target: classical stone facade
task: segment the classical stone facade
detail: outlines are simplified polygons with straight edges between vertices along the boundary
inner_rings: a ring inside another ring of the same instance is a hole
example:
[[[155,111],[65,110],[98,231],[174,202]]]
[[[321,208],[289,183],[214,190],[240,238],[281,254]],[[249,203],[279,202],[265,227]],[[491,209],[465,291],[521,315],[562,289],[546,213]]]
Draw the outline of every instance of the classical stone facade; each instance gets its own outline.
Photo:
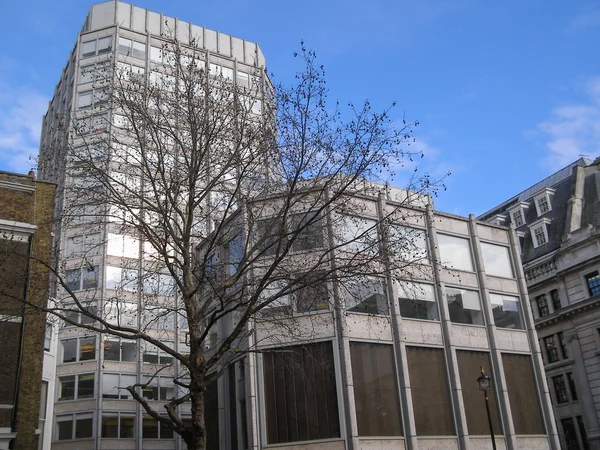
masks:
[[[544,360],[545,371],[550,390],[563,448],[570,450],[583,449],[600,449],[600,325],[600,160],[590,161],[582,158],[481,216],[480,219],[500,223],[512,222],[520,239],[521,256],[536,327]]]
[[[40,412],[40,399],[44,393],[41,388],[46,322],[46,315],[35,307],[45,307],[48,299],[49,273],[48,267],[50,262],[52,241],[51,236],[55,188],[53,184],[36,182],[32,176],[19,175],[0,171],[0,340],[2,347],[0,354],[0,447],[26,450],[37,449],[40,430],[39,416]]]

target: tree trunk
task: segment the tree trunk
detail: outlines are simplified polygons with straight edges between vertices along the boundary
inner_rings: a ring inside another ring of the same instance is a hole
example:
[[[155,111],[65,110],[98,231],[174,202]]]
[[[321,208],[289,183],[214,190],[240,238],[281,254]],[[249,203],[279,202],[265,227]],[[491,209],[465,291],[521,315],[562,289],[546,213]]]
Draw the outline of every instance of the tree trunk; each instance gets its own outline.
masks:
[[[192,374],[190,389],[191,397],[191,412],[192,416],[191,421],[191,429],[189,429],[185,440],[188,450],[205,450],[206,448],[205,404],[204,404],[206,387],[204,377],[196,375],[196,377]]]

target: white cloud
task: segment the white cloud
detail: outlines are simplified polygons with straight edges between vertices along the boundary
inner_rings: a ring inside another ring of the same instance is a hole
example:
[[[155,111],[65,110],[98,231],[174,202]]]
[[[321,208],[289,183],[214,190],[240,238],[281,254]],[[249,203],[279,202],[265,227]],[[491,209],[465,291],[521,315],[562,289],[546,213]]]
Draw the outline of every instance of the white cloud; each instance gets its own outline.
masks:
[[[546,136],[546,145],[548,153],[543,162],[546,167],[552,170],[558,170],[576,160],[583,155],[592,158],[600,154],[600,77],[589,80],[585,85],[586,101],[579,104],[568,104],[553,109],[550,119],[538,124],[537,128]]]
[[[27,88],[20,88],[0,83],[0,89],[3,93],[0,97],[0,169],[21,173],[25,173],[35,165],[35,159],[38,153],[42,118],[47,109],[48,99],[37,91]]]

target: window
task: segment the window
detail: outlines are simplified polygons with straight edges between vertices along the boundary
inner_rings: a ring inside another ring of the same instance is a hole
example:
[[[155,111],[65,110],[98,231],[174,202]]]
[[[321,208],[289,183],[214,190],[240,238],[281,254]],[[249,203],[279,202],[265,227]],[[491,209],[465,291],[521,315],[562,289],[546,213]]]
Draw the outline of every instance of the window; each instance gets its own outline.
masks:
[[[107,254],[110,255],[137,259],[139,256],[139,251],[140,241],[136,238],[131,236],[108,233],[107,244]]]
[[[58,401],[81,399],[94,397],[94,373],[90,374],[83,374],[58,377]]]
[[[143,311],[143,325],[146,329],[175,330],[175,319],[176,315],[175,311],[167,309],[155,307],[147,304]]]
[[[519,298],[507,295],[495,294],[490,293],[490,302],[491,302],[495,325],[500,328],[522,329],[524,328],[520,312],[520,307]]]
[[[111,52],[112,48],[112,36],[109,36],[81,42],[81,57],[86,58],[104,54]]]
[[[141,59],[145,59],[146,55],[146,44],[141,42],[136,41],[126,38],[119,36],[119,42],[118,49],[119,53]]]
[[[570,373],[566,373],[566,375],[572,400],[577,402],[578,398],[577,391],[574,379],[573,379],[571,371]]]
[[[134,362],[137,360],[137,344],[135,340],[117,339],[106,339],[104,342],[104,360],[107,361]]]
[[[338,245],[341,245],[341,250],[352,253],[365,254],[370,254],[378,252],[377,220],[355,217],[345,216],[340,224],[340,235],[338,239]]]
[[[166,425],[159,422],[153,418],[148,416],[144,416],[142,426],[142,437],[145,439],[173,439],[174,436],[172,428],[171,428]]]
[[[563,332],[559,332],[558,335],[558,337],[560,344],[563,357],[563,359],[567,359],[568,357],[568,351],[566,343],[566,340]]]
[[[102,438],[119,438],[124,439],[131,438],[135,438],[135,415],[124,413],[102,413],[102,419],[101,434]]]
[[[67,288],[73,291],[97,288],[98,287],[99,271],[99,266],[90,265],[82,268],[66,270],[64,279]]]
[[[320,273],[315,273],[313,274],[304,274],[299,276],[303,279],[298,282],[300,287],[294,292],[294,296],[296,312],[301,313],[320,310],[325,310],[329,308],[329,300],[327,284],[325,280],[323,279],[324,275]]]
[[[233,79],[233,69],[228,68],[223,66],[212,63],[209,63],[209,72],[212,77],[222,78],[230,83]]]
[[[143,381],[149,385],[142,387],[142,396],[148,400],[163,401],[171,401],[176,395],[176,390],[172,378],[155,376],[156,377],[148,377]]]
[[[519,209],[511,213],[511,215],[513,224],[514,224],[515,228],[517,228],[523,225],[524,224],[523,211]]]
[[[313,274],[298,274],[298,280],[273,280],[264,288],[260,295],[261,299],[261,303],[268,302],[262,311],[263,315],[270,316],[288,315],[294,312],[301,313],[313,311],[329,309],[329,294],[327,284],[323,274],[317,273]]]
[[[53,327],[51,323],[46,323],[45,333],[44,340],[44,350],[46,351],[50,351],[53,333]]]
[[[101,106],[109,100],[108,88],[99,88],[79,93],[77,97],[77,109],[84,109]]]
[[[549,309],[547,299],[545,295],[546,294],[543,294],[537,297],[536,296],[536,301],[538,309],[539,317],[544,317],[548,315],[549,315]]]
[[[63,363],[75,362],[79,361],[94,360],[96,357],[95,353],[96,347],[96,336],[89,336],[63,340],[60,341],[61,345],[61,357],[60,361]]]
[[[560,421],[563,429],[563,433],[566,446],[565,450],[578,450],[580,449],[577,438],[577,434],[575,426],[574,421],[571,417],[560,419]]]
[[[124,301],[116,297],[112,297],[104,302],[104,309],[103,311],[105,320],[113,325],[137,328],[138,326],[138,303]]]
[[[446,295],[451,321],[455,323],[471,324],[476,325],[484,325],[483,316],[481,309],[480,301],[478,292],[456,288],[452,288],[446,287]]]
[[[433,285],[398,280],[398,290],[400,310],[401,315],[406,318],[429,320],[439,320],[439,316],[434,287]]]
[[[587,435],[583,421],[582,416],[577,416],[576,418],[578,427],[580,434],[583,446],[583,450],[590,450],[590,446],[588,440]]]
[[[296,251],[308,250],[323,247],[323,232],[321,218],[313,212],[308,212],[304,214],[295,214],[290,217],[290,222],[291,234],[295,239],[292,245],[292,250]]]
[[[112,65],[108,62],[100,62],[102,63],[91,64],[86,66],[82,66],[79,68],[78,81],[79,84],[84,84],[102,81],[103,80],[111,76],[112,76]]]
[[[551,197],[554,195],[555,189],[545,188],[539,193],[534,197],[534,201],[536,208],[536,210],[538,217],[546,213],[547,212],[552,210]]]
[[[548,363],[552,363],[558,361],[559,361],[558,349],[556,339],[554,335],[551,335],[543,338],[544,346],[545,347],[548,361]]]
[[[402,436],[402,427],[399,404],[399,394],[392,345],[351,342],[350,347],[352,366],[354,396],[359,436]]]
[[[469,240],[470,239],[441,234],[437,234],[440,256],[443,264],[453,269],[473,272],[473,266],[472,262],[470,244]]]
[[[56,418],[55,439],[59,441],[90,438],[93,437],[93,417],[92,413],[77,413],[79,414],[58,415]]]
[[[109,123],[109,117],[108,113],[103,114],[95,115],[78,119],[74,124],[74,129],[77,135],[79,136],[91,134],[99,134],[107,130]]]
[[[562,307],[559,293],[560,292],[556,289],[550,291],[550,295],[553,307],[555,311],[560,309]]]
[[[530,230],[532,236],[532,240],[534,248],[536,248],[547,243],[549,240],[548,231],[547,227],[551,224],[551,220],[547,218],[543,218],[528,226]]]
[[[500,246],[482,242],[481,247],[482,255],[486,274],[501,277],[510,278],[514,277],[511,265],[508,247]]]
[[[588,289],[589,294],[591,297],[595,296],[600,295],[600,275],[598,271],[595,271],[591,273],[586,275],[585,274],[585,278]]]
[[[237,73],[237,85],[243,87],[247,88],[250,87],[249,84],[249,74],[238,70]]]
[[[63,327],[69,327],[76,326],[80,324],[94,324],[94,319],[90,315],[94,316],[97,315],[97,306],[85,303],[81,305],[84,307],[84,311],[80,310],[79,306],[74,304],[70,305],[65,305],[65,308],[63,312],[67,319],[70,319],[74,324],[63,320]],[[65,309],[70,308],[69,310]]]
[[[118,62],[117,65],[117,74],[120,79],[124,81],[145,81],[145,68],[126,63]]]
[[[340,437],[340,421],[338,413],[336,386],[332,346],[331,341],[284,348],[263,353],[264,380],[267,438],[269,444],[333,438]]]
[[[71,236],[66,238],[65,247],[63,254],[63,258],[73,258],[90,257],[99,255],[101,246],[102,245],[100,232],[81,235]]]
[[[438,348],[418,347],[407,346],[407,359],[412,395],[415,422],[417,434],[421,436],[442,436],[455,435],[453,414],[445,358],[443,349]]]
[[[261,220],[256,223],[257,244],[260,252],[265,256],[271,256],[284,251],[287,249],[286,232],[281,219],[277,218],[273,218],[269,219]]]
[[[143,347],[143,356],[142,358],[144,363],[154,364],[169,365],[174,364],[174,359],[171,355],[151,344],[145,342],[142,343]],[[174,342],[164,342],[162,343],[172,349],[174,348]]]
[[[513,416],[513,424],[517,435],[545,434],[545,428],[543,423],[541,410],[538,397],[538,391],[536,385],[531,358],[529,355],[503,353],[502,358],[509,402]]]
[[[102,397],[109,399],[131,399],[133,398],[131,394],[126,388],[131,386],[137,383],[137,376],[133,374],[118,374],[102,373]]]
[[[137,291],[138,285],[138,269],[129,269],[110,266],[107,266],[105,272],[106,281],[104,286],[108,289],[129,291],[133,292]]]
[[[143,289],[145,294],[159,295],[163,295],[168,296],[173,295],[175,291],[175,281],[171,275],[165,274],[158,274],[146,273],[143,282]]]
[[[567,388],[564,379],[563,375],[553,376],[552,378],[554,389],[557,404],[560,404],[568,402]]]
[[[428,264],[428,249],[426,232],[424,230],[392,224],[389,230],[389,249],[390,253],[400,260],[410,262],[416,262],[424,264]]]
[[[462,387],[462,395],[464,403],[464,409],[467,421],[468,433],[473,436],[485,436],[490,434],[488,422],[486,413],[482,413],[482,394],[477,388],[473,374],[479,373],[482,366],[488,374],[493,377],[490,360],[489,353],[463,350],[456,350],[460,380]],[[497,403],[497,387],[495,385],[488,393],[491,420],[494,432],[497,434],[503,435],[502,430]]]
[[[345,301],[345,307],[347,311],[360,313],[389,315],[389,310],[385,288],[385,283],[383,279],[366,276],[357,276],[344,280],[340,280],[340,286],[342,290]]]

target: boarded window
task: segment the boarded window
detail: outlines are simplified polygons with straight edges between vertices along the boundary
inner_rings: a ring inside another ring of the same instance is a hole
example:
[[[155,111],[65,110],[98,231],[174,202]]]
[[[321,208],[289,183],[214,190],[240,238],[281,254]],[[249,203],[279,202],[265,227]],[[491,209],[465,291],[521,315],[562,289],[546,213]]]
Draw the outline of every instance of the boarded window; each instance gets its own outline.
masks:
[[[453,415],[444,353],[442,349],[422,347],[407,347],[407,355],[412,397],[417,434],[423,436],[432,436],[455,435]]]
[[[265,353],[263,357],[267,430],[268,444],[340,437],[340,430],[332,347],[330,341],[302,346],[288,347]]]
[[[537,387],[535,381],[531,357],[527,355],[512,354],[504,353],[502,356],[509,398],[515,431],[516,435],[541,434],[546,434],[545,431],[540,407]]]
[[[469,435],[489,435],[489,428],[485,406],[484,394],[479,389],[479,385],[477,379],[481,373],[481,367],[483,367],[488,375],[491,375],[491,366],[488,352],[461,351],[457,350],[457,357],[463,398]],[[503,434],[499,416],[496,396],[496,392],[498,388],[498,384],[493,378],[491,384],[492,388],[488,393],[490,412],[494,434]]]
[[[393,346],[387,345],[351,342],[350,346],[354,387],[354,394],[359,436],[402,436],[402,425],[399,404],[398,384],[394,365]]]

